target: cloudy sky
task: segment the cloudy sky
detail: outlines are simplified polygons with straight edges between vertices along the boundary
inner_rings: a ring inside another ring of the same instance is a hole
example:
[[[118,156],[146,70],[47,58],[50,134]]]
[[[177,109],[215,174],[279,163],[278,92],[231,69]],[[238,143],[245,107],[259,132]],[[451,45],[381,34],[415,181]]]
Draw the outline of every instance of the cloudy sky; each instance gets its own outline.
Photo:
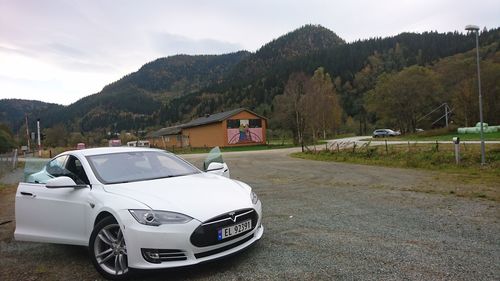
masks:
[[[33,99],[63,104],[70,104],[85,96],[98,92],[106,85],[139,68],[145,63],[154,59],[180,53],[189,54],[220,54],[244,49],[254,51],[267,42],[305,24],[320,24],[330,29],[349,42],[370,37],[395,35],[407,31],[419,32],[428,31],[462,31],[465,24],[475,24],[481,27],[494,28],[500,26],[500,0],[477,0],[473,1],[457,0],[354,0],[350,1],[330,0],[253,0],[249,1],[237,0],[185,1],[151,0],[147,1],[125,0],[102,0],[88,1],[66,0],[0,0],[0,98],[12,98]]]

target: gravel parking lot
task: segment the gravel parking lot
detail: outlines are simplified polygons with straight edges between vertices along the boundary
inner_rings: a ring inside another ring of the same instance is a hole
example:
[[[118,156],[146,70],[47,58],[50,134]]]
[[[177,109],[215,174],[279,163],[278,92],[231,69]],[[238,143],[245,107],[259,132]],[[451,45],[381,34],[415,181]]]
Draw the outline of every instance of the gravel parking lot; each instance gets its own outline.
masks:
[[[253,186],[263,202],[265,234],[260,242],[243,253],[218,261],[187,268],[139,273],[138,280],[362,280],[500,280],[500,204],[494,201],[428,193],[407,191],[412,187],[428,187],[451,184],[432,172],[312,161],[291,158],[287,155],[291,150],[226,153],[224,157],[230,168],[232,177],[246,182]],[[101,280],[88,258],[86,248],[81,247],[20,242],[13,241],[14,222],[0,225],[0,280]],[[14,188],[0,189],[0,221],[8,221],[14,218]],[[204,155],[185,155],[186,159],[199,165]]]

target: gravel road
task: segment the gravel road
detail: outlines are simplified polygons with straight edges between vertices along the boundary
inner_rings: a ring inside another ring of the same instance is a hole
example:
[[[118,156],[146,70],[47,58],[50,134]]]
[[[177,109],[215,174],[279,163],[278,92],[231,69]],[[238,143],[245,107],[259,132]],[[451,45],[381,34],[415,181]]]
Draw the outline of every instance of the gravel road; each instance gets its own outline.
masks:
[[[408,187],[451,185],[431,172],[303,160],[288,157],[289,150],[226,153],[224,157],[230,168],[232,177],[250,183],[263,201],[265,233],[261,241],[243,253],[219,261],[181,269],[142,273],[136,277],[140,280],[402,280],[500,280],[500,203],[492,201],[410,191]],[[12,240],[13,223],[0,225],[0,280],[101,280],[93,268],[84,247],[18,242]],[[14,188],[0,190],[0,217],[4,220],[14,217],[13,204]],[[185,155],[186,159],[199,165],[204,155]]]

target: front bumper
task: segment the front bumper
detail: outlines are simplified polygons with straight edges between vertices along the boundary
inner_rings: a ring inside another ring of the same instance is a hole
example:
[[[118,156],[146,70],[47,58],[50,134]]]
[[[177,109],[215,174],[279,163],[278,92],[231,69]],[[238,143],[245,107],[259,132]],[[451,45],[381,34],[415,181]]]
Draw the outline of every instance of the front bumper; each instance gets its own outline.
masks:
[[[216,259],[239,252],[251,245],[262,237],[264,229],[261,223],[261,209],[259,204],[257,211],[259,216],[256,226],[253,230],[238,238],[226,242],[211,246],[199,247],[194,246],[190,241],[190,237],[193,232],[201,223],[195,219],[185,224],[169,225],[163,225],[156,227],[143,225],[138,223],[129,215],[123,214],[128,219],[121,221],[127,249],[128,266],[132,268],[143,269],[154,269],[180,267],[192,265]],[[175,251],[175,259],[168,259],[160,263],[153,263],[146,260],[141,249],[164,249],[166,256],[170,252]]]

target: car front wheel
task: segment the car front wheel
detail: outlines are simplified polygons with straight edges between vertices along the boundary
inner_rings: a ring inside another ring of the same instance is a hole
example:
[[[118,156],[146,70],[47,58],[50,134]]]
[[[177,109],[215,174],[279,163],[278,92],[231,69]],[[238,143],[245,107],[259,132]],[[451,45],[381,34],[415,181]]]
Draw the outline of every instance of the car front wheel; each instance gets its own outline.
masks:
[[[99,273],[108,279],[115,280],[123,280],[128,278],[130,274],[130,270],[128,267],[126,245],[122,230],[116,220],[112,217],[106,217],[95,226],[90,238],[89,245],[90,256],[94,265]]]

